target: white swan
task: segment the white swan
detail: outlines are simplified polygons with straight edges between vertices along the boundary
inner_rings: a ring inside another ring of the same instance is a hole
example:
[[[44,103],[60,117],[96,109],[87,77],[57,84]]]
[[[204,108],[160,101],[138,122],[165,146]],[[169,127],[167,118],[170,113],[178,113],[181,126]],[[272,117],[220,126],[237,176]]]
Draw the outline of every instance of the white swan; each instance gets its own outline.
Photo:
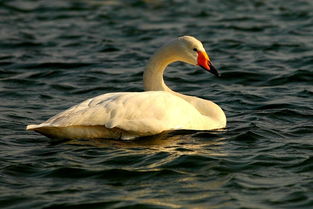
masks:
[[[110,93],[105,94],[89,99],[58,114],[46,121],[38,125],[28,125],[26,129],[35,131],[52,138],[65,139],[83,139],[106,138],[114,138],[129,139],[137,137],[158,134],[167,130],[187,129],[192,130],[210,130],[224,128],[226,125],[226,118],[222,109],[213,102],[192,96],[184,95],[173,91],[166,86],[163,79],[163,74],[166,67],[171,63],[178,61],[182,61],[194,65],[198,65],[210,72],[218,76],[218,72],[213,66],[201,42],[195,38],[190,36],[183,36],[172,41],[159,49],[150,59],[145,69],[143,78],[145,92],[132,92]]]

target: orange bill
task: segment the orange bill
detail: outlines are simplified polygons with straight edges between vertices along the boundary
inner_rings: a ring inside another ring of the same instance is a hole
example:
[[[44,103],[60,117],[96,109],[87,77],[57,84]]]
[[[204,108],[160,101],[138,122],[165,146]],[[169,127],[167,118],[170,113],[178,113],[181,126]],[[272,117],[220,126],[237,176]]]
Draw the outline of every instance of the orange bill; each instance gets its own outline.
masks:
[[[218,77],[220,77],[220,75],[216,68],[213,66],[206,52],[204,51],[198,51],[197,54],[198,52],[198,57],[197,62],[198,60],[198,65],[201,66],[201,67],[209,72],[210,72]]]

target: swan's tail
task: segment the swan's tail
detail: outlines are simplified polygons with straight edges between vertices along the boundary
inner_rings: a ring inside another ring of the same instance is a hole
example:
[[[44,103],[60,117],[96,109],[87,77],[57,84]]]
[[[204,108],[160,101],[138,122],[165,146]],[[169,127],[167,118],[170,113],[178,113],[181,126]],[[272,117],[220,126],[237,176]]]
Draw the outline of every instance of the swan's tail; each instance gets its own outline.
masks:
[[[123,136],[123,132],[128,133],[118,128],[108,129],[104,126],[67,126],[63,127],[59,126],[54,126],[50,124],[44,123],[43,124],[35,125],[28,125],[25,130],[29,130],[37,132],[50,138],[57,139],[87,139],[108,138],[127,138]]]
[[[27,125],[26,128],[26,130],[35,130],[39,128],[40,126],[41,125],[30,124],[32,125]]]
[[[61,136],[59,136],[58,129],[58,127],[48,126],[50,125],[44,124],[38,124],[40,125],[31,124],[26,126],[26,130],[30,131],[34,131],[44,135],[50,138],[64,138]]]

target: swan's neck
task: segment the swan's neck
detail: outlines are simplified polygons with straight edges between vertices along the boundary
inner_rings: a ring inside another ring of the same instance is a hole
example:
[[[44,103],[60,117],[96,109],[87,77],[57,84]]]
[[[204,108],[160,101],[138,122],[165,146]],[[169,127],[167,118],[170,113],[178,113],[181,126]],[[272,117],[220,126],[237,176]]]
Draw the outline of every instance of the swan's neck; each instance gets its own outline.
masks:
[[[159,49],[150,59],[145,69],[143,77],[144,83],[144,91],[165,91],[175,95],[183,99],[195,107],[200,113],[213,119],[221,124],[221,128],[226,126],[226,119],[225,115],[223,111],[219,106],[212,102],[199,98],[182,94],[175,92],[168,87],[164,82],[163,77],[164,71],[169,64],[177,61],[182,60],[182,56],[179,55],[175,49],[175,45],[168,45]]]
[[[173,50],[171,46],[166,46],[161,48],[150,58],[150,59],[145,69],[143,78],[144,82],[144,90],[147,91],[165,91],[169,92],[174,93],[164,82],[163,77],[164,71],[169,64],[179,60],[178,59],[174,54],[172,50]]]

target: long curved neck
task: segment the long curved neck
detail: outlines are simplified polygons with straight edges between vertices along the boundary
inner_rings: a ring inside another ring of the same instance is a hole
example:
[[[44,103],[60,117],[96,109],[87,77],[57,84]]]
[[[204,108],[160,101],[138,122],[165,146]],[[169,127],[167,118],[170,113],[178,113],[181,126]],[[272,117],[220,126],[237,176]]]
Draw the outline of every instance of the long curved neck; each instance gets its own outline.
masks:
[[[173,47],[170,45],[168,45],[163,47],[156,51],[156,53],[150,58],[144,71],[143,79],[144,81],[144,90],[147,91],[162,91],[173,92],[164,82],[163,77],[164,71],[169,64],[173,62],[178,61],[178,58],[172,53]]]
[[[174,53],[176,47],[172,45],[166,45],[158,50],[150,59],[145,69],[143,77],[144,83],[144,91],[165,91],[175,95],[183,99],[192,105],[202,114],[209,117],[213,118],[221,123],[224,128],[226,124],[226,118],[224,113],[220,107],[214,103],[210,101],[195,97],[186,95],[176,92],[172,90],[164,83],[163,76],[164,71],[169,64],[177,61],[182,60],[180,56]]]

